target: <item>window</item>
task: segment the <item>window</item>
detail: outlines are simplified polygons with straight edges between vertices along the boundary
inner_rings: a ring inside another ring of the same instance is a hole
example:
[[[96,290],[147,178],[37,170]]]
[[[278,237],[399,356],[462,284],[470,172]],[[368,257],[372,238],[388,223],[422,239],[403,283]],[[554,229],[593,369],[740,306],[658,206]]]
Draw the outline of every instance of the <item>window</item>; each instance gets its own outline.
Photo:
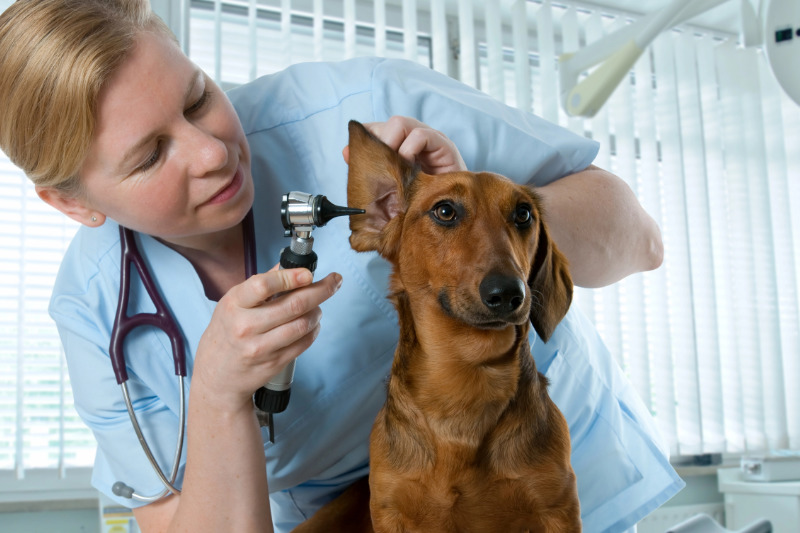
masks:
[[[0,469],[16,469],[21,473],[25,467],[65,467],[85,464],[93,459],[94,451],[93,439],[73,410],[69,382],[57,333],[47,313],[49,296],[60,259],[76,228],[74,223],[39,200],[28,180],[0,152],[0,377]]]
[[[354,56],[375,55],[377,46],[381,45],[385,57],[405,57],[403,30],[383,27],[381,43],[376,39],[376,24],[357,21],[349,15],[345,19],[330,8],[331,2],[319,3],[313,11],[304,11],[293,4],[291,9],[244,2],[217,2],[196,0],[191,3],[190,35],[214,36],[206,39],[189,39],[189,56],[226,88],[243,83],[262,75],[275,72],[293,63],[313,60],[332,61]],[[415,48],[411,53],[418,62],[430,65],[430,37],[418,34]]]

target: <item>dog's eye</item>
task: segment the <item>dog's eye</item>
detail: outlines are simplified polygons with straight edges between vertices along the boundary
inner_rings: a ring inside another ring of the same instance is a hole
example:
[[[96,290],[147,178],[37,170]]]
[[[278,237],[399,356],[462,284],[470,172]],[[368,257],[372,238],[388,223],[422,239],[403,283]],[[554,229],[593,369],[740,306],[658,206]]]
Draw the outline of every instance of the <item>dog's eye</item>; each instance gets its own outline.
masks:
[[[515,225],[519,228],[525,228],[529,227],[532,223],[532,217],[531,210],[530,206],[522,204],[522,205],[517,206],[515,213],[514,221]]]
[[[454,222],[457,218],[457,213],[456,208],[452,205],[448,203],[442,203],[435,206],[432,212],[434,217],[439,221],[445,223],[450,223]]]

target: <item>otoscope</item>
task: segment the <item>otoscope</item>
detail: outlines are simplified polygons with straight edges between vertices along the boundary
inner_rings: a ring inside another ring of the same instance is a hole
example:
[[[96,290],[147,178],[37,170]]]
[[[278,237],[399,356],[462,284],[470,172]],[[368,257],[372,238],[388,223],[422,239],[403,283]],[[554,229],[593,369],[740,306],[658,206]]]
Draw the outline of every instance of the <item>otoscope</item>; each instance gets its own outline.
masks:
[[[284,237],[291,237],[290,246],[283,248],[280,255],[280,268],[284,269],[305,267],[313,274],[316,268],[318,256],[312,249],[314,240],[311,234],[314,227],[322,227],[332,218],[366,213],[363,209],[350,208],[334,205],[323,195],[312,195],[296,190],[283,195],[281,207],[281,219],[284,229]],[[295,361],[293,360],[254,394],[254,402],[257,408],[266,413],[270,442],[274,442],[274,430],[273,413],[278,413],[285,410],[289,402],[295,367]]]

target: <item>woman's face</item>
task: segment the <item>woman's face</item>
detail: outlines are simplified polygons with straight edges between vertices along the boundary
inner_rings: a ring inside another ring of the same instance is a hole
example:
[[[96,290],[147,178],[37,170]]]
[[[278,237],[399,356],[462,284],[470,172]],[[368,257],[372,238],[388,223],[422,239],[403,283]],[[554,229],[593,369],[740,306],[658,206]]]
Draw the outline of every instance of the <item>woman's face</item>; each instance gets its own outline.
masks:
[[[202,245],[203,239],[236,226],[252,206],[253,190],[248,144],[239,120],[226,95],[165,36],[147,32],[140,35],[132,52],[100,94],[97,111],[97,127],[88,156],[80,171],[82,190],[80,199],[85,206],[134,230],[153,235],[173,244],[190,246]]]

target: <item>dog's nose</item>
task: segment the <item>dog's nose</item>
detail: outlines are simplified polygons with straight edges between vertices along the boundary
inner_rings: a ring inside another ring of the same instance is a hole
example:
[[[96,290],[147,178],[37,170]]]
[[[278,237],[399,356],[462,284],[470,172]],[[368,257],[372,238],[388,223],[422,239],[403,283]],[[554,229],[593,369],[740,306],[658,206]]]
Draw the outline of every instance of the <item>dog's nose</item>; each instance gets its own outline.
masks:
[[[482,281],[479,287],[480,295],[484,304],[493,312],[499,314],[507,314],[513,312],[521,306],[525,297],[525,285],[519,278],[495,274],[489,274]]]

